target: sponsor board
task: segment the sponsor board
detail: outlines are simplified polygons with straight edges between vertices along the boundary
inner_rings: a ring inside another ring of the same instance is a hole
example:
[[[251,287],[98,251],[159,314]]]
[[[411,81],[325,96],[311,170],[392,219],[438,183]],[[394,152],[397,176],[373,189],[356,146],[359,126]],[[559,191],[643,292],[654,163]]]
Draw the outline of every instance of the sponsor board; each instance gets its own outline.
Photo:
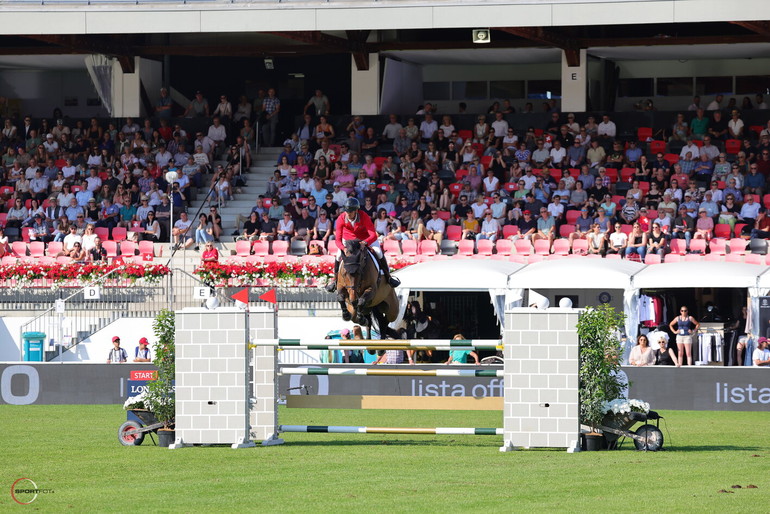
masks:
[[[710,410],[767,411],[770,404],[770,369],[760,368],[708,366],[688,368],[654,367],[642,368],[624,367],[631,384],[629,396],[646,400],[656,409],[671,410]],[[69,364],[15,364],[0,364],[0,404],[24,405],[67,404],[123,404],[127,396],[137,394],[143,390],[148,380],[128,380],[150,377],[156,368],[151,365]],[[467,396],[480,398],[502,396],[504,379],[484,377],[454,377],[328,376],[281,375],[279,379],[279,394],[283,396],[291,394],[425,396]],[[422,369],[446,368],[446,366],[420,365]],[[391,365],[377,368],[398,368]]]

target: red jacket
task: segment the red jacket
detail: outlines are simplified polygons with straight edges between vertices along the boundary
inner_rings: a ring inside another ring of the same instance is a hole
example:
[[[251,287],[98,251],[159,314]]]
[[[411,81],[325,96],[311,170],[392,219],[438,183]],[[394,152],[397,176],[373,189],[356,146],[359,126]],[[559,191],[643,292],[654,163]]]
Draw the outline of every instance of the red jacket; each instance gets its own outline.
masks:
[[[359,212],[355,225],[347,220],[347,214],[343,213],[338,217],[335,223],[335,243],[340,250],[345,250],[344,240],[359,240],[364,241],[369,245],[373,243],[377,240],[377,235],[372,221],[366,214]]]

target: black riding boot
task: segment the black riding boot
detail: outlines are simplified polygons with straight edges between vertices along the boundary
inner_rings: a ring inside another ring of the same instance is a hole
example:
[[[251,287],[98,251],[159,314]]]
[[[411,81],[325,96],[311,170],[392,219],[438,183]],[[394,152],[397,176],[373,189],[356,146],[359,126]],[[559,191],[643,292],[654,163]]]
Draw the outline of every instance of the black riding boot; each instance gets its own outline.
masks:
[[[340,261],[339,259],[335,261],[334,271],[333,276],[330,282],[326,287],[326,291],[332,293],[336,292],[337,286],[337,278],[339,270],[340,265]]]
[[[384,255],[377,258],[381,269],[383,273],[384,277],[391,287],[395,288],[401,284],[400,280],[392,276],[391,276],[388,264]]]

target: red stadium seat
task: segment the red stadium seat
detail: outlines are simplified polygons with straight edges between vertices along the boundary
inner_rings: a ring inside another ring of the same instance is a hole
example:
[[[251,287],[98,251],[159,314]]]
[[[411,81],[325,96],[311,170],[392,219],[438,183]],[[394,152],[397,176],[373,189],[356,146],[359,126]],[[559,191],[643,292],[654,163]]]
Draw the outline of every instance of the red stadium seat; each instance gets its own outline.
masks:
[[[503,228],[503,237],[507,239],[519,233],[519,228],[515,225],[504,225]]]
[[[574,239],[572,247],[572,251],[573,255],[583,255],[587,254],[588,250],[588,241],[584,239]]]
[[[43,257],[45,250],[45,243],[38,241],[33,241],[29,243],[29,248],[30,256],[37,258]]]
[[[690,252],[693,253],[705,254],[706,246],[706,241],[703,239],[693,239],[690,243]]]
[[[560,237],[565,238],[569,237],[569,235],[576,231],[576,229],[575,225],[571,224],[562,224],[559,229],[559,233]]]
[[[255,255],[263,257],[268,256],[270,248],[269,242],[260,240],[254,242],[253,247],[253,251]]]
[[[458,225],[448,225],[446,228],[447,239],[454,241],[460,241],[462,234],[462,228]]]
[[[666,263],[681,262],[682,258],[682,256],[678,254],[670,253],[665,256],[664,261]]]
[[[475,245],[473,240],[464,239],[459,242],[458,249],[458,255],[472,256],[474,253],[474,249]]]
[[[729,224],[716,224],[714,228],[714,237],[719,238],[731,238],[731,228]]]
[[[397,240],[388,239],[383,242],[383,251],[389,256],[396,255],[401,255],[401,248]]]
[[[637,137],[638,141],[646,142],[648,139],[652,138],[653,130],[651,127],[638,127],[637,132]]]
[[[284,257],[288,255],[289,243],[288,241],[276,240],[272,244],[272,255],[277,256]]]
[[[664,154],[664,159],[672,165],[677,163],[680,159],[679,155],[674,153],[666,153],[668,154]]]
[[[543,239],[539,239],[534,242],[534,250],[535,254],[542,255],[550,255],[551,247],[551,242],[547,240]]]
[[[726,254],[726,246],[727,240],[718,238],[713,238],[709,243],[709,249],[711,254],[724,255]]]
[[[532,244],[529,240],[523,239],[519,239],[514,242],[514,246],[516,250],[516,254],[524,256],[528,256],[532,254],[534,250],[533,249]]]
[[[742,143],[741,140],[733,139],[728,139],[725,143],[725,150],[727,153],[735,155],[741,150]]]
[[[645,256],[645,258],[644,263],[649,265],[650,264],[661,264],[662,260],[660,255],[650,253]]]
[[[51,241],[53,242],[49,242],[46,248],[46,254],[51,257],[55,257],[62,251],[63,247],[63,243],[61,242]]]
[[[246,257],[250,255],[252,243],[250,240],[241,240],[237,241],[235,246],[236,252],[237,257]]]
[[[652,153],[665,153],[666,149],[666,142],[664,141],[655,140],[649,143],[649,151]]]
[[[436,255],[439,251],[439,249],[436,240],[422,240],[419,245],[419,255]]]
[[[498,239],[495,244],[495,248],[497,253],[497,255],[501,255],[508,256],[513,252],[513,242],[509,240],[505,239]]]
[[[570,250],[570,244],[569,240],[565,239],[556,239],[553,243],[553,254],[560,256],[565,256],[569,254]]]
[[[416,241],[411,239],[401,240],[401,244],[402,254],[405,256],[416,256],[418,248]]]
[[[566,223],[574,225],[576,221],[580,216],[580,211],[576,210],[570,210],[566,212]]]

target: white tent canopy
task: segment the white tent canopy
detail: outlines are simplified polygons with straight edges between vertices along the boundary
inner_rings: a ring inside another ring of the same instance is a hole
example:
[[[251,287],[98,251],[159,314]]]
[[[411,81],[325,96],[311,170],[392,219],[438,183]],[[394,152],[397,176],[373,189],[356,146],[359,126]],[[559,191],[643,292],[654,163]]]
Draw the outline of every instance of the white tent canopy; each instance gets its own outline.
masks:
[[[543,261],[531,264],[509,277],[508,286],[513,288],[542,289],[620,289],[625,290],[631,286],[631,277],[645,267],[643,264],[625,260],[616,260],[581,258],[567,258],[551,261]]]
[[[508,277],[526,265],[508,261],[465,259],[450,259],[416,264],[400,270],[394,274],[402,281],[399,289],[406,288],[412,291],[486,291],[497,288],[505,288],[508,283]]]
[[[633,286],[638,289],[667,288],[752,288],[756,286],[758,277],[767,269],[762,266],[739,263],[699,261],[701,262],[682,262],[648,266],[633,277]]]

